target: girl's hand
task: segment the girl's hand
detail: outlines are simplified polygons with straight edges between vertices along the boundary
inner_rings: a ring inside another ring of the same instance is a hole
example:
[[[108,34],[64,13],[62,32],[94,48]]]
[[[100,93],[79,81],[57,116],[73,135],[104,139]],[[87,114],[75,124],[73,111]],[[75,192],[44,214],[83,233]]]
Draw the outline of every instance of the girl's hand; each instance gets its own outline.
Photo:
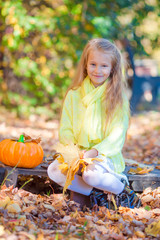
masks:
[[[92,148],[91,150],[85,151],[83,157],[86,158],[93,158],[98,156],[98,151],[96,149]]]

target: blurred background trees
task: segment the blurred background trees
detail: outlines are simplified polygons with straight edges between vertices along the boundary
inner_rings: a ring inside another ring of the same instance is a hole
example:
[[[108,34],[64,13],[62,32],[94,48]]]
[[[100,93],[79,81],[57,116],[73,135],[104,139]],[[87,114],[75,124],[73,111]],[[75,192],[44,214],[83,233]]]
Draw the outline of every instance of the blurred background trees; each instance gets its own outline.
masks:
[[[0,0],[1,15],[0,16],[0,104],[11,111],[15,111],[19,117],[26,117],[30,114],[45,114],[49,118],[55,117],[59,112],[63,98],[74,74],[76,66],[84,46],[89,39],[96,37],[103,37],[115,42],[122,48],[124,39],[127,38],[134,49],[137,57],[144,56],[149,56],[160,63],[160,37],[159,33],[160,25],[160,1],[156,0],[97,0],[26,0]]]

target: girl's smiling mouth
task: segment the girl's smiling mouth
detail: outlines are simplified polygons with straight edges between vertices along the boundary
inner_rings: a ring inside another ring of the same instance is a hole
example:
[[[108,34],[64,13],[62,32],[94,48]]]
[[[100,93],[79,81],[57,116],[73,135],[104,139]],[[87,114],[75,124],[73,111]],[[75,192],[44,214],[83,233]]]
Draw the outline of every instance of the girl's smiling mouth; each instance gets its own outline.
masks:
[[[104,77],[100,75],[93,75],[93,76],[98,78],[99,77]]]

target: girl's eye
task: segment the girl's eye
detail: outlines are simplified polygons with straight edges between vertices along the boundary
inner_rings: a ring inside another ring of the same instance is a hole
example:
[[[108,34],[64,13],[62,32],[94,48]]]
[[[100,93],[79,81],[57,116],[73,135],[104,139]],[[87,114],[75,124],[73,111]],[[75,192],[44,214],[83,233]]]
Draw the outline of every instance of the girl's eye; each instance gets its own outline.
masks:
[[[95,66],[95,64],[93,63],[91,63],[91,66]]]
[[[102,67],[107,67],[107,65],[102,65]]]

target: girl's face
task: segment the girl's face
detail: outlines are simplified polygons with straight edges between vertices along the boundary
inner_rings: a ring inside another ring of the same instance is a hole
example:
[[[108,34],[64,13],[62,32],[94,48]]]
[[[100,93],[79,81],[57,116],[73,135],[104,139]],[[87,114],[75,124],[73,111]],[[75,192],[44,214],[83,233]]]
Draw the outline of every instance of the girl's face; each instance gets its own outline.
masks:
[[[110,75],[112,68],[111,55],[109,54],[103,53],[102,51],[94,49],[95,50],[90,51],[88,58],[87,65],[87,72],[90,79],[94,86],[97,87],[103,84],[105,81]]]

